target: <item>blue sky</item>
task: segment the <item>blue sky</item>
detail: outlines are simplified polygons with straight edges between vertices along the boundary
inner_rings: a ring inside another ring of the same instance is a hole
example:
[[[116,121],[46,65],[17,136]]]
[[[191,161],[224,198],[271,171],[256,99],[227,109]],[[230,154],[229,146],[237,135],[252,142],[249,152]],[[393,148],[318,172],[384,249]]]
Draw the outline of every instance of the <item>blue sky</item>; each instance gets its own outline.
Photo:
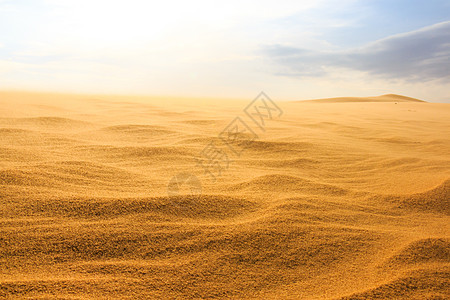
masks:
[[[347,9],[342,13],[342,17],[351,18],[359,13],[362,17],[358,20],[354,26],[333,31],[326,34],[324,38],[336,45],[345,46],[356,46],[392,35],[416,30],[423,27],[450,20],[450,1],[442,0],[431,0],[427,1],[421,0],[372,0],[368,1],[358,1],[354,7]]]
[[[97,93],[114,93],[211,97],[251,98],[263,89],[274,98],[290,100],[340,96],[365,96],[389,93],[397,93],[433,101],[450,102],[450,1],[436,0],[425,1],[325,0],[296,1],[288,0],[234,1],[220,2],[200,0],[186,1],[173,0],[161,1],[51,0],[21,1],[0,0],[0,89],[19,89]]]

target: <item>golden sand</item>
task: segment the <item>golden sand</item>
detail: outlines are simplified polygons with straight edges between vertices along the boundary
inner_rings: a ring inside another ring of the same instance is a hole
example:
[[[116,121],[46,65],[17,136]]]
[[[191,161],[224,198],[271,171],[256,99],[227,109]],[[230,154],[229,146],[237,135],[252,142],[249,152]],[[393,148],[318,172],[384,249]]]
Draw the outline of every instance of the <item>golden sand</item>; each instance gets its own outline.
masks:
[[[0,260],[0,297],[15,299],[81,299],[148,298],[181,299],[187,298],[288,299],[448,299],[450,292],[450,104],[428,103],[397,95],[366,98],[341,98],[302,102],[275,102],[284,113],[266,121],[263,129],[257,127],[242,110],[253,100],[218,101],[158,98],[45,94],[2,92],[0,96]],[[229,152],[228,146],[221,145],[230,160],[227,165],[221,160],[221,172],[214,181],[198,162],[211,142],[220,145],[219,135],[238,116],[258,137],[245,145],[239,156]],[[202,191],[191,194],[192,182],[179,182],[178,190],[168,196],[168,184],[179,173],[190,174],[200,182]]]

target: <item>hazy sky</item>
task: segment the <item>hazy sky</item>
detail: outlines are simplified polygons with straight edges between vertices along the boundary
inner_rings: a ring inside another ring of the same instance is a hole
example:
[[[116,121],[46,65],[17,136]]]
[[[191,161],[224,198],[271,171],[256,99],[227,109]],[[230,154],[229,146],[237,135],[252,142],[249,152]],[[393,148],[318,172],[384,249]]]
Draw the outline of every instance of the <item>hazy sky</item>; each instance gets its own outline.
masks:
[[[273,98],[290,100],[339,96],[364,96],[394,93],[435,101],[450,102],[450,0],[318,0],[274,1],[262,0],[192,1],[86,0],[0,0],[0,89],[29,89],[33,90],[108,93],[127,93],[159,95],[252,98],[262,89]]]

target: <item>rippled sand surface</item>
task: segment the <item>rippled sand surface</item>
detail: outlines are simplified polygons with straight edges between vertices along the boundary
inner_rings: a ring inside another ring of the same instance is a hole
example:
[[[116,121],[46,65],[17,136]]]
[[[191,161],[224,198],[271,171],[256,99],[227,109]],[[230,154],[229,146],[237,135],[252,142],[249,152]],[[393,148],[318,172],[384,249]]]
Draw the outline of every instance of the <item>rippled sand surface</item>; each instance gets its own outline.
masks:
[[[252,100],[232,101],[133,97],[42,94],[1,92],[0,100],[0,297],[15,299],[136,299],[151,298],[174,299],[232,298],[239,299],[449,299],[450,289],[450,105],[422,102],[396,95],[367,98],[342,98],[303,102],[275,102],[283,114],[275,111],[260,128],[244,111]],[[237,119],[247,127],[245,138],[229,145],[226,141]],[[269,110],[260,106],[260,112],[268,117]]]

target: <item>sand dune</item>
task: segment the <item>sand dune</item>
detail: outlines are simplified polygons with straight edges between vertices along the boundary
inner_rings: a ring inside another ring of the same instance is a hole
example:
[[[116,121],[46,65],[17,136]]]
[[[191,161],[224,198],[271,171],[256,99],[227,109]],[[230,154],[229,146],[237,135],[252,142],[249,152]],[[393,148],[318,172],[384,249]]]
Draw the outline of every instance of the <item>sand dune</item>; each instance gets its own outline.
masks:
[[[413,209],[421,211],[429,211],[443,214],[450,215],[450,180],[448,180],[443,183],[437,187],[431,190],[421,193],[414,194],[406,196],[396,197],[388,197],[389,201],[397,202],[399,207]]]
[[[0,96],[0,265],[0,297],[11,299],[203,299],[207,298],[258,299],[446,299],[450,297],[450,105],[430,103],[398,95],[363,98],[338,98],[299,102],[276,102],[285,112],[280,118],[268,121],[263,132],[242,111],[250,101],[202,101],[137,97],[64,95],[2,92]],[[247,144],[238,156],[217,137],[238,115],[258,136]],[[215,179],[208,176],[197,162],[210,143],[215,143],[228,153],[227,167]],[[202,193],[192,195],[187,183],[175,181],[178,195],[168,195],[171,180],[179,173],[195,176],[201,182]]]
[[[405,96],[401,95],[391,94],[385,94],[387,95],[383,95],[374,97],[342,97],[322,99],[310,100],[306,100],[306,102],[311,101],[313,101],[317,103],[328,103],[351,102],[425,102],[425,101]]]

